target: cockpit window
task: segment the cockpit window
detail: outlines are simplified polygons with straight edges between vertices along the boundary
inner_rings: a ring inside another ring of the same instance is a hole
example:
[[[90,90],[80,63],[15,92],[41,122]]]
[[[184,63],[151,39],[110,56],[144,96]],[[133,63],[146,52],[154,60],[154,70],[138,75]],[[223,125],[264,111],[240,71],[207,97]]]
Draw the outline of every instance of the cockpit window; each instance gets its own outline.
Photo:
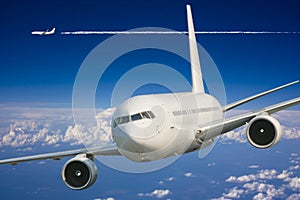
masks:
[[[131,116],[131,120],[134,121],[142,119],[142,117],[140,113],[132,115]]]
[[[147,111],[147,112],[149,115],[151,119],[155,118],[155,116],[152,111]]]
[[[124,117],[120,117],[120,122],[121,124],[126,123],[128,123],[130,121],[129,116],[122,116]]]
[[[147,111],[139,113],[133,115],[127,116],[122,116],[114,119],[113,122],[113,126],[114,128],[120,124],[129,123],[127,122],[134,121],[144,119],[151,119],[155,118],[155,115],[150,111]]]
[[[144,120],[145,119],[151,119],[151,118],[148,112],[142,112],[141,114]]]
[[[119,117],[115,119],[113,123],[113,127],[115,127],[120,124],[127,123],[131,120],[130,119],[129,116],[121,116],[123,117]]]

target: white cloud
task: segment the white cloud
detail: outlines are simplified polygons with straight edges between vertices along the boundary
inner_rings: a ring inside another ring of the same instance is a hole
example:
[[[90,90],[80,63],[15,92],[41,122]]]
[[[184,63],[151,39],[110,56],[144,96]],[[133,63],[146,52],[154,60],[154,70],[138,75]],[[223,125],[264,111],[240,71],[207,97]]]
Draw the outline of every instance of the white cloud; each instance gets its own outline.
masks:
[[[266,196],[262,193],[258,193],[258,194],[254,196],[252,200],[272,200],[273,198],[272,197],[268,197]]]
[[[237,178],[235,176],[231,176],[224,181],[228,182],[236,182]]]
[[[257,172],[253,174],[249,174],[238,176],[231,175],[224,181],[229,183],[236,184],[232,188],[226,189],[227,193],[225,191],[221,197],[215,199],[223,199],[230,198],[230,199],[237,198],[241,198],[237,196],[248,195],[254,194],[253,199],[275,199],[279,198],[298,199],[300,200],[299,195],[295,194],[291,195],[288,198],[285,192],[291,192],[295,191],[300,192],[300,177],[294,175],[298,173],[299,165],[293,165],[284,169],[280,172],[274,169],[267,169],[257,170]],[[296,160],[300,159],[297,153],[292,153],[290,159]],[[257,168],[254,164],[254,169]],[[276,183],[276,186],[273,184]]]
[[[285,200],[299,200],[300,198],[300,193],[296,193],[291,195]]]
[[[300,158],[297,153],[291,153],[291,157],[289,158],[290,162],[291,163],[295,165],[294,168],[295,169],[297,169],[299,165],[298,165],[300,162]]]
[[[291,156],[294,157],[298,156],[298,154],[296,153],[291,153]]]
[[[21,151],[22,152],[29,151],[33,151],[33,148],[32,147],[28,147],[26,148],[19,148],[15,151]]]
[[[260,167],[257,165],[252,165],[247,168],[253,169],[256,169]]]
[[[190,172],[186,173],[183,175],[186,177],[192,177],[194,175]]]
[[[290,170],[292,171],[300,169],[300,165],[296,165],[294,166],[290,166],[289,169]]]
[[[237,177],[235,176],[231,176],[225,180],[226,182],[237,183],[243,183],[253,181],[260,179],[269,179],[267,180],[273,179],[277,177],[277,171],[273,169],[269,170],[270,169],[266,169],[262,170],[259,170],[257,174],[252,174],[244,175]]]
[[[115,198],[111,197],[107,197],[109,198],[97,198],[93,200],[115,200]]]
[[[64,124],[60,124],[62,119],[68,118],[69,117],[64,117],[64,113],[60,112],[61,116],[56,113],[50,112],[50,114],[45,113],[41,113],[41,115],[48,116],[42,119],[28,119],[28,116],[21,121],[20,119],[13,120],[11,121],[15,121],[9,125],[9,128],[0,128],[0,146],[20,147],[29,148],[28,146],[33,145],[49,145],[58,146],[62,143],[68,143],[71,145],[79,145],[83,143],[90,146],[102,144],[111,143],[112,141],[110,126],[110,120],[114,109],[111,108],[100,111],[96,116],[97,122],[96,126],[90,126],[86,128],[81,125],[66,125],[72,122],[68,121]],[[1,112],[0,115],[1,118]]]
[[[212,200],[232,200],[228,198],[226,198],[222,196],[223,197],[215,198],[210,199]]]
[[[298,191],[296,190],[300,191],[300,177],[293,177],[295,178],[291,178],[288,186],[289,186],[290,189],[294,190]]]
[[[266,197],[279,197],[284,195],[284,189],[282,188],[277,189],[274,185],[270,184],[263,183],[257,182],[253,182],[251,183],[247,183],[243,185],[243,188],[245,188],[247,193],[250,191],[258,192],[264,194],[265,194]]]
[[[255,180],[256,180],[256,175],[252,174],[248,174],[250,175],[244,175],[239,177],[231,176],[229,178],[224,181],[228,182],[235,183],[240,183],[249,182]]]
[[[266,199],[281,198],[285,195],[284,192],[285,188],[283,187],[276,188],[274,185],[256,181],[253,182],[247,183],[246,183],[240,188],[236,186],[230,189],[228,193],[223,193],[223,194],[222,198],[227,198],[234,199],[241,198],[242,195],[251,194],[257,194],[252,198],[257,200]],[[222,197],[218,198],[216,199],[221,199],[221,198]]]
[[[282,125],[283,132],[282,133],[282,138],[287,139],[299,139],[300,137],[300,128],[288,127]]]
[[[281,179],[287,181],[289,179],[290,175],[294,174],[292,173],[294,172],[290,172],[287,170],[283,170],[278,176],[277,174],[277,179]]]
[[[279,123],[286,125],[294,127],[299,125],[300,113],[300,111],[298,110],[283,110],[279,112],[278,112],[272,115],[275,117],[281,122]]]
[[[172,192],[168,189],[164,190],[158,189],[154,190],[153,192],[149,193],[138,193],[137,196],[140,197],[150,197],[163,198],[167,196],[172,194]]]
[[[274,169],[268,170],[270,169],[263,169],[265,170],[260,170],[258,174],[257,175],[259,179],[274,179],[276,177],[277,171]]]
[[[236,187],[232,188],[231,188],[228,193],[223,193],[223,197],[229,198],[233,198],[236,199],[241,197],[241,196],[244,192],[244,190],[240,189],[239,189]]]
[[[173,181],[176,179],[174,177],[170,177],[168,178],[167,178],[163,181],[159,181],[159,183],[158,181],[159,185],[164,185],[164,181],[169,182]]]
[[[226,133],[227,134],[222,135],[220,139],[222,140],[219,140],[223,143],[227,143],[231,141],[234,141],[239,143],[243,143],[247,142],[246,133],[245,135],[246,131],[246,128],[248,127],[244,126],[240,128],[238,128],[236,129]]]
[[[167,181],[172,181],[176,178],[172,177],[170,177],[165,180]]]

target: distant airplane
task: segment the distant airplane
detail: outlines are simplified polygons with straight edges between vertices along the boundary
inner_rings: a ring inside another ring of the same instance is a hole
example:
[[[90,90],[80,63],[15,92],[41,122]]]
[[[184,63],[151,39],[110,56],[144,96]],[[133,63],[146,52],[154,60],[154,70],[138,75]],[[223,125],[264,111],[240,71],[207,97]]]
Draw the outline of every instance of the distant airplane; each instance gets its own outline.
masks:
[[[221,106],[217,99],[210,95],[205,93],[200,64],[191,10],[190,6],[187,5],[188,32],[192,82],[192,91],[181,93],[175,93],[144,95],[132,97],[122,103],[115,111],[111,127],[113,139],[115,144],[99,146],[93,149],[80,149],[22,157],[0,160],[0,164],[10,164],[14,165],[20,162],[48,159],[58,160],[64,157],[76,156],[65,163],[62,172],[62,178],[65,184],[70,188],[76,190],[81,190],[90,187],[95,181],[98,175],[98,171],[94,161],[95,156],[110,156],[115,155],[124,156],[130,160],[138,162],[147,162],[192,152],[210,146],[216,137],[241,126],[247,124],[247,128],[246,133],[248,140],[254,147],[262,149],[271,147],[279,141],[282,131],[279,123],[271,114],[300,103],[300,97],[266,107],[261,109],[255,110],[224,119],[224,114],[229,110],[257,98],[299,82],[300,81],[296,81],[238,101],[232,103],[227,105]]]
[[[48,28],[47,31],[34,31],[30,34],[35,35],[51,35],[55,33],[55,28],[53,28],[50,32]]]

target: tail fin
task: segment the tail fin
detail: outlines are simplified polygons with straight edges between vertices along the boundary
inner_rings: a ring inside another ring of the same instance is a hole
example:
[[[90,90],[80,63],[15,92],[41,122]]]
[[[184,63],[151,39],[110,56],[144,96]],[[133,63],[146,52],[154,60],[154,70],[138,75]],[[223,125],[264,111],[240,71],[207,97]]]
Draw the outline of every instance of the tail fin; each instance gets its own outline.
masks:
[[[54,33],[56,28],[54,28],[49,32]]]
[[[197,45],[194,28],[193,20],[191,10],[190,4],[186,6],[187,10],[188,32],[189,40],[190,60],[191,65],[192,85],[192,91],[195,93],[204,93],[204,86],[203,82],[201,69],[198,51]]]

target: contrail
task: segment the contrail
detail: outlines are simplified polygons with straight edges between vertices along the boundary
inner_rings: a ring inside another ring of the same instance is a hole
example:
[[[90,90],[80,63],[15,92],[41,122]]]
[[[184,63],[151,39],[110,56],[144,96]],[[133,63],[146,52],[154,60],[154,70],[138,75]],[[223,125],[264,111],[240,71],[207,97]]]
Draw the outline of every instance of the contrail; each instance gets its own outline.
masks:
[[[188,34],[188,32],[186,31],[70,31],[68,32],[61,32],[61,34],[68,35],[97,35],[95,34],[106,35],[125,34]],[[194,33],[199,34],[300,34],[300,32],[290,32],[272,31],[197,31]]]

